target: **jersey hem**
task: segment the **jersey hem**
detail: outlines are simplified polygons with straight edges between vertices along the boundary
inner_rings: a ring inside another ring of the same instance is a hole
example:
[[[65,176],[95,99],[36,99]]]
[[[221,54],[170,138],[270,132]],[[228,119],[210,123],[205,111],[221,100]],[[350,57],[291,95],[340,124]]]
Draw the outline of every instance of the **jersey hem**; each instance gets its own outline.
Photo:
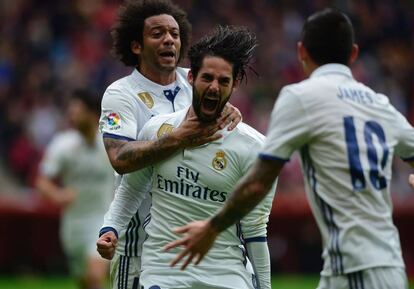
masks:
[[[335,276],[348,274],[357,272],[374,268],[383,267],[390,267],[401,268],[405,268],[404,264],[387,264],[381,263],[379,264],[363,265],[344,270],[344,272],[340,274],[335,274],[331,272],[327,272],[321,271],[320,275],[323,276]]]

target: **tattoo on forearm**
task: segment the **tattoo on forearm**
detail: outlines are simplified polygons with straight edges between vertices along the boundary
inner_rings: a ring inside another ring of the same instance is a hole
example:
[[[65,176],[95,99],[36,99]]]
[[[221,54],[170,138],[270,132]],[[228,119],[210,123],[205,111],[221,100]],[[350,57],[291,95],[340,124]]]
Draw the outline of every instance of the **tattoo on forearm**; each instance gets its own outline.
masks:
[[[103,140],[105,148],[107,151],[111,149],[117,148],[123,145],[126,141],[123,141],[110,138],[104,138]]]
[[[165,136],[164,136],[154,141],[135,141],[127,142],[114,140],[110,141],[105,141],[105,146],[107,150],[116,149],[116,154],[112,156],[115,160],[117,166],[122,168],[123,173],[134,171],[140,169],[164,159],[177,150],[177,146],[173,143]]]

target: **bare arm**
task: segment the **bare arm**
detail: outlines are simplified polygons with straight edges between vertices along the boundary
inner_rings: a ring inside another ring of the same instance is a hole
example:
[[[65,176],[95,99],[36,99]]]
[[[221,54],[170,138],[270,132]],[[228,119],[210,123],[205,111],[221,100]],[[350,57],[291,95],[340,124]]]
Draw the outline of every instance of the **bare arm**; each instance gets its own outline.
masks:
[[[196,264],[198,264],[211,247],[219,233],[241,219],[255,207],[266,195],[269,191],[274,181],[279,174],[283,166],[282,162],[266,160],[258,160],[249,171],[246,177],[237,186],[235,190],[222,209],[214,216],[209,220],[192,222],[187,225],[176,230],[177,233],[187,233],[187,235],[181,239],[168,244],[165,248],[166,250],[183,245],[187,248],[172,261],[171,266],[173,266],[186,256],[190,255],[181,268],[183,269],[196,257]]]
[[[45,176],[41,175],[37,177],[35,185],[39,192],[49,200],[61,207],[64,207],[71,203],[76,197],[76,192],[69,188],[63,188],[59,186],[52,180]]]
[[[180,142],[172,141],[167,137],[163,137],[154,141],[128,141],[109,138],[104,138],[104,142],[107,153],[113,168],[120,174],[126,174],[143,168],[164,159],[176,151],[180,148]]]
[[[156,163],[167,158],[175,152],[181,149],[198,146],[216,140],[222,136],[215,133],[220,129],[221,121],[210,124],[200,123],[196,117],[191,117],[186,120],[177,128],[169,134],[162,136],[156,140],[150,141],[128,141],[109,138],[104,138],[104,142],[107,153],[111,163],[115,170],[121,174],[129,173],[143,168]]]

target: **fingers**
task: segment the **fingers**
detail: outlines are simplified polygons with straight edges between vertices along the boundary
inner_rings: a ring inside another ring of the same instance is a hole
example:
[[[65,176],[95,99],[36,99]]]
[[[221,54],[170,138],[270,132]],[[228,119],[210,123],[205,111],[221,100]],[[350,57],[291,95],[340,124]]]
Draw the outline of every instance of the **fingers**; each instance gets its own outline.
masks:
[[[227,125],[228,126],[227,129],[229,131],[233,130],[241,121],[242,119],[240,112],[236,110],[229,114],[223,114],[223,116],[218,119],[220,129],[224,129]]]
[[[170,267],[174,267],[177,263],[181,261],[181,259],[187,255],[189,253],[190,253],[189,249],[186,249],[184,250],[180,253],[171,261],[170,266]]]
[[[163,249],[166,251],[171,250],[169,249],[175,248],[180,246],[185,245],[185,244],[188,240],[187,238],[183,238],[183,239],[178,240],[168,243],[170,244],[165,245]]]
[[[187,266],[191,263],[192,259],[195,257],[194,253],[191,253],[187,259],[181,267],[181,270],[185,270]]]
[[[236,118],[235,116],[234,120],[233,118],[227,129],[229,131],[233,130],[242,120],[242,118],[237,116]]]
[[[201,262],[204,257],[205,254],[199,253],[197,258],[195,262],[193,263],[196,265],[197,265]]]

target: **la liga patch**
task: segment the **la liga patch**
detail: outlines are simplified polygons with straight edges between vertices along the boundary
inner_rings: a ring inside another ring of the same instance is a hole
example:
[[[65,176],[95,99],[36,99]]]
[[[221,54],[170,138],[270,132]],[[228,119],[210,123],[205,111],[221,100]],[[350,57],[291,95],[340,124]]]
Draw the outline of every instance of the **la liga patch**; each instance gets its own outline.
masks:
[[[121,128],[121,119],[120,115],[115,112],[107,112],[109,113],[105,114],[105,118],[104,121],[106,125],[109,130],[117,130]]]

